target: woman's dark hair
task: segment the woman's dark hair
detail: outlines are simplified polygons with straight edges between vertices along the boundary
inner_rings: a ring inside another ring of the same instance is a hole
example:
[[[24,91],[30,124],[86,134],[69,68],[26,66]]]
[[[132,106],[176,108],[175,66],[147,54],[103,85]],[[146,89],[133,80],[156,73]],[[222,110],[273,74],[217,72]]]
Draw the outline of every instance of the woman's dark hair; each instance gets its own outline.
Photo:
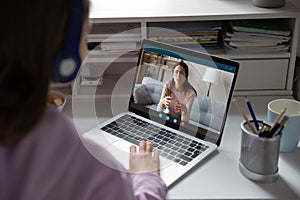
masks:
[[[196,95],[197,95],[197,93],[193,86],[189,83],[188,79],[189,71],[188,65],[185,62],[181,61],[179,62],[175,65],[174,66],[172,70],[172,72],[173,74],[175,69],[178,65],[179,66],[183,67],[186,75],[186,79],[184,83],[183,84],[183,88],[188,89],[193,89]],[[171,82],[171,86],[172,88],[175,84],[175,82],[173,78],[172,78]]]
[[[51,77],[51,71],[53,62],[68,33],[67,26],[70,10],[70,6],[71,0],[49,0],[45,1],[35,0],[28,1],[19,0],[15,1],[4,1],[0,9],[3,16],[8,16],[0,19],[0,23],[3,28],[0,32],[0,92],[1,96],[0,101],[0,145],[13,145],[23,138],[27,133],[35,127],[42,118],[46,109],[47,103],[47,94]],[[10,13],[14,10],[14,14]]]

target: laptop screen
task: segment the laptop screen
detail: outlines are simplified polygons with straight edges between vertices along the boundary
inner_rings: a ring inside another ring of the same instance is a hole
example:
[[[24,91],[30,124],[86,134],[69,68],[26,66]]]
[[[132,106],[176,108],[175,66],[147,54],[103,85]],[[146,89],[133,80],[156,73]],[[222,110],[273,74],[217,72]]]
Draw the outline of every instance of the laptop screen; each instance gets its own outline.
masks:
[[[237,62],[223,58],[171,45],[149,40],[144,40],[141,47],[133,89],[129,104],[129,110],[137,114],[169,127],[199,138],[219,145],[220,143],[237,75],[239,66]]]

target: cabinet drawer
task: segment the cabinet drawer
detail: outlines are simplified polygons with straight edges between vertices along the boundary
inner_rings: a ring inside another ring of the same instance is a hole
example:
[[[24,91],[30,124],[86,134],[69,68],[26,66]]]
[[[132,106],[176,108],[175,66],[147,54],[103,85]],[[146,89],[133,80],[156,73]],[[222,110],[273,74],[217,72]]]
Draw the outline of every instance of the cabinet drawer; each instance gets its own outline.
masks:
[[[286,81],[287,73],[288,69],[289,59],[270,59],[266,60],[260,59],[262,60],[236,60],[240,63],[240,67],[235,90],[259,90],[285,89],[286,85]]]

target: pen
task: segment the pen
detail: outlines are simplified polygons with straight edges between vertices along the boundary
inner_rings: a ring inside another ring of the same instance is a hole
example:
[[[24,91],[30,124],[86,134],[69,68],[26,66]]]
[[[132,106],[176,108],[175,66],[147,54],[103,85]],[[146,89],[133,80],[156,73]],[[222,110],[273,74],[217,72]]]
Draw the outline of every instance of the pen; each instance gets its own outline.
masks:
[[[271,138],[272,137],[278,134],[279,134],[283,127],[280,123],[276,123],[272,129],[271,128],[269,132],[265,134],[265,137]]]
[[[245,101],[249,110],[250,114],[251,115],[255,126],[257,131],[259,131],[259,125],[257,121],[256,117],[251,104],[248,98],[246,97],[245,96]]]
[[[253,133],[258,134],[254,127],[252,125],[247,117],[242,110],[239,104],[236,100],[237,99],[234,99],[232,100],[235,105],[242,116],[246,122]]]

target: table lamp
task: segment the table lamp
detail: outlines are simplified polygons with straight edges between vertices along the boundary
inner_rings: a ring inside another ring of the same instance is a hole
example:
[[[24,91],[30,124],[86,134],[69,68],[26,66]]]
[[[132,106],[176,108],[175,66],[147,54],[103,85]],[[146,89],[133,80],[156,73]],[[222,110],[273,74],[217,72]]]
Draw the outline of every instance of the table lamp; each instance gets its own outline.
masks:
[[[217,69],[212,68],[208,68],[205,72],[203,78],[202,77],[203,81],[210,83],[209,84],[208,90],[207,92],[207,96],[209,96],[209,93],[211,88],[211,84],[213,84],[218,85],[220,81],[220,76],[219,71],[215,70]]]

